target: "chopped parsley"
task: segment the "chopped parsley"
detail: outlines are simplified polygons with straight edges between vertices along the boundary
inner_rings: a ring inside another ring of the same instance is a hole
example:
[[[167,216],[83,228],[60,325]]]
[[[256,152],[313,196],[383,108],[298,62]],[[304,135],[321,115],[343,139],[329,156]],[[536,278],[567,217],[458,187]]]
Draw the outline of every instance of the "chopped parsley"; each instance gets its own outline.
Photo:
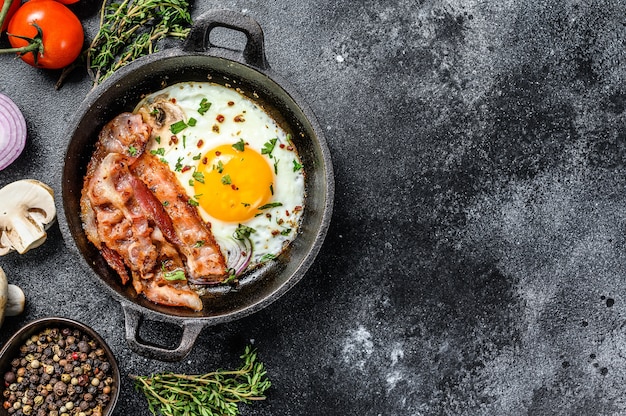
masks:
[[[272,202],[274,203],[269,203],[262,206],[258,207],[259,210],[263,210],[276,207],[279,207],[283,205],[281,202]]]
[[[235,239],[241,240],[244,238],[249,238],[251,234],[256,232],[256,230],[250,227],[245,225],[239,224],[233,235]]]
[[[164,278],[169,281],[184,280],[186,280],[186,277],[184,271],[180,269],[175,270],[167,272],[164,273]]]
[[[213,103],[209,102],[206,98],[203,98],[200,103],[199,106],[198,110],[197,110],[200,115],[204,115],[210,108],[212,104]]]
[[[155,150],[151,150],[150,152],[152,155],[156,155],[163,156],[165,155],[165,149],[161,147]]]
[[[277,140],[277,138],[273,138],[268,141],[269,142],[264,143],[264,145],[261,151],[261,154],[266,154],[270,156],[268,157],[272,157],[271,155],[275,147]]]
[[[194,207],[195,207],[199,206],[199,202],[195,199],[194,200],[195,196],[194,198],[189,198],[187,202],[188,202],[188,204]]]
[[[274,172],[277,176],[278,172],[278,164],[280,160],[275,158],[274,159]]]
[[[284,236],[286,236],[290,234],[291,230],[290,228],[285,228],[287,229],[283,229],[280,234]]]
[[[204,184],[204,176],[202,172],[195,171],[192,175],[193,179],[196,181]]]
[[[170,125],[170,130],[172,133],[173,134],[177,134],[181,132],[187,128],[189,126],[182,120],[179,121]]]
[[[274,195],[273,183],[272,185],[271,183],[269,188],[270,188],[271,195]]]
[[[273,259],[277,257],[274,254],[268,253],[266,254],[260,258],[260,262],[265,262]]]
[[[195,118],[191,117],[190,117],[187,123],[188,126],[193,127],[197,124],[197,120]]]
[[[158,145],[159,144],[161,143],[161,139],[160,136],[156,136],[158,137],[155,137],[155,141]]]
[[[243,139],[240,139],[237,143],[233,144],[232,147],[239,151],[243,152],[244,151],[245,143]]]
[[[169,205],[169,201],[163,201],[162,204],[164,206],[168,206]]]
[[[232,182],[230,176],[227,174],[221,178],[221,183],[224,185],[228,185],[232,184]]]
[[[128,147],[128,152],[130,156],[136,156],[138,152],[138,149],[132,145]]]
[[[196,248],[199,248],[203,246],[204,246],[205,242],[204,240],[200,240],[198,241],[194,244],[195,249]]]
[[[303,165],[298,162],[298,161],[294,159],[293,162],[293,171],[296,172],[302,169],[303,167]]]
[[[196,160],[200,160],[202,156],[201,157],[201,153],[196,154],[198,155],[193,156],[193,158],[191,159]]]
[[[175,171],[179,172],[181,171],[183,167],[182,163],[183,157],[179,157],[177,160],[175,167]]]
[[[222,173],[223,173],[224,166],[221,160],[218,160],[218,162],[216,166],[213,167],[221,174]]]

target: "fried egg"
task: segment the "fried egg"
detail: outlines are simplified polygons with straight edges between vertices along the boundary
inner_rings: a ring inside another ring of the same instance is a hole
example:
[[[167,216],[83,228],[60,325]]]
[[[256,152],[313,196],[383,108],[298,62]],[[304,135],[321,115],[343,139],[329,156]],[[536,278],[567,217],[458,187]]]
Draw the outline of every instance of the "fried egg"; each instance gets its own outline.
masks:
[[[278,256],[297,235],[303,212],[305,200],[304,167],[289,134],[257,104],[234,89],[210,82],[177,83],[147,96],[138,105],[134,111],[158,111],[158,103],[164,103],[172,109],[161,129],[153,133],[145,151],[155,154],[168,165],[186,191],[190,203],[196,206],[202,219],[211,225],[211,229],[229,265],[236,263],[241,255],[252,257],[242,273]],[[232,244],[245,240],[250,243],[251,253],[241,253],[241,244]]]

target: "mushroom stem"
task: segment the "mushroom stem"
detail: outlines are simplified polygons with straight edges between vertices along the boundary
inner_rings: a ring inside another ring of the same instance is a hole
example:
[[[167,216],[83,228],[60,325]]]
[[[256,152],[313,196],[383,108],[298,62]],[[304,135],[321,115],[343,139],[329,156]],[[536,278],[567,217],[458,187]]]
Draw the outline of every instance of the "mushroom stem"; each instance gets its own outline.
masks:
[[[25,297],[23,291],[15,285],[9,284],[5,273],[0,266],[0,326],[2,325],[5,316],[16,316],[24,311]]]
[[[7,294],[7,301],[5,309],[5,316],[16,316],[20,314],[24,311],[25,303],[25,296],[22,290],[17,286],[9,283]]]

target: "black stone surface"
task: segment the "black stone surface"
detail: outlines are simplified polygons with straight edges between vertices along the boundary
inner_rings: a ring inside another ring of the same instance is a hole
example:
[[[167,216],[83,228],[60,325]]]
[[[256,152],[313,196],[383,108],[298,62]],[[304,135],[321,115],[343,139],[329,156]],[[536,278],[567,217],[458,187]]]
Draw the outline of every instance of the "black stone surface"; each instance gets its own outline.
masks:
[[[559,1],[512,0],[499,2],[457,0],[323,1],[194,1],[193,16],[215,7],[239,10],[257,19],[265,31],[268,60],[273,69],[295,85],[325,127],[336,175],[336,203],[330,231],[318,259],[302,281],[284,297],[257,314],[235,322],[204,330],[190,355],[179,364],[148,360],[131,352],[124,341],[122,308],[78,269],[55,224],[45,245],[22,256],[8,255],[0,260],[11,281],[25,290],[29,304],[24,315],[7,319],[0,334],[2,343],[22,324],[37,317],[59,315],[77,319],[95,328],[116,352],[124,381],[116,415],[149,415],[145,400],[133,390],[129,375],[166,371],[199,372],[236,365],[245,345],[253,341],[273,383],[267,401],[241,407],[246,415],[625,415],[624,380],[626,376],[625,194],[626,4],[621,0]],[[53,88],[59,74],[32,68],[9,56],[0,56],[0,93],[10,96],[25,113],[30,138],[21,158],[0,173],[0,186],[28,176],[49,183],[60,196],[60,177],[65,146],[64,127],[91,86],[85,71],[77,70],[58,92]],[[72,6],[81,15],[89,40],[95,33],[98,21],[96,0]],[[144,328],[144,335],[165,342],[177,339],[177,329],[153,323]]]

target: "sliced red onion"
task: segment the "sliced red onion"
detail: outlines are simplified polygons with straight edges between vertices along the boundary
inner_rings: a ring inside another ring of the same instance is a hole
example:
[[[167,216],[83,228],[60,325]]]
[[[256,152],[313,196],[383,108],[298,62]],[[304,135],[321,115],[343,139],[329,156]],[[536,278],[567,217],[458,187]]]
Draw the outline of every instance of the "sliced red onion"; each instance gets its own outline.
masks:
[[[228,238],[224,239],[220,238],[218,243],[226,257],[227,267],[230,270],[234,271],[234,275],[238,276],[244,272],[249,264],[252,257],[253,250],[251,241],[246,236],[242,239]]]
[[[27,133],[25,120],[20,110],[11,99],[0,93],[0,170],[2,170],[12,163],[21,153],[25,146]]]

